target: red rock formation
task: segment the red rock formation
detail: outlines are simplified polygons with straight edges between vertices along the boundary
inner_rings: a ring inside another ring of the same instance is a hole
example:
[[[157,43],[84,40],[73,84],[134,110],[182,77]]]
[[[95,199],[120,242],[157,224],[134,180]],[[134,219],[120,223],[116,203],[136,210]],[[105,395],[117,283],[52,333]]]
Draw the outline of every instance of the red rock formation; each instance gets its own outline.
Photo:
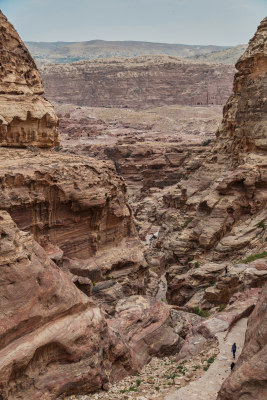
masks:
[[[32,58],[14,28],[0,10],[0,49],[1,57],[0,80],[0,146],[17,147],[35,146],[42,147],[51,147],[59,144],[59,133],[57,129],[57,124],[58,120],[53,108],[50,103],[40,96],[44,91],[40,75]]]
[[[137,372],[155,356],[161,356],[175,354],[180,350],[184,342],[185,337],[193,325],[201,321],[200,317],[194,314],[176,310],[170,306],[154,298],[139,296],[132,296],[117,303],[115,317],[107,321],[110,331],[112,342],[110,357],[113,367],[110,377],[112,381],[119,380],[130,373],[132,374]]]
[[[0,398],[5,399],[54,399],[63,392],[70,393],[77,391],[97,390],[107,379],[104,372],[104,353],[109,347],[109,338],[105,321],[100,309],[70,281],[66,275],[49,259],[43,249],[32,238],[30,234],[19,230],[6,211],[0,211],[0,243],[1,251],[0,258],[1,280],[0,309]]]
[[[262,22],[253,38],[250,41],[247,49],[237,62],[236,67],[238,71],[235,76],[233,93],[224,108],[224,115],[222,123],[217,133],[218,139],[216,149],[218,153],[224,152],[229,154],[240,163],[245,162],[248,153],[256,153],[258,157],[262,157],[262,162],[266,156],[267,145],[266,124],[267,103],[266,99],[267,75],[267,43],[266,39],[267,25],[267,17]]]
[[[179,183],[176,188],[172,188],[165,196],[170,207],[177,206],[181,224],[179,231],[168,234],[169,226],[166,222],[166,241],[163,245],[169,253],[173,252],[176,261],[186,263],[190,257],[194,256],[203,259],[209,257],[210,260],[222,261],[228,257],[237,260],[238,254],[263,252],[265,249],[266,231],[265,227],[267,218],[266,209],[267,198],[266,193],[267,182],[266,167],[266,101],[264,89],[266,85],[267,73],[266,53],[267,49],[265,40],[267,26],[265,18],[261,24],[257,33],[250,42],[248,49],[237,64],[238,71],[234,83],[234,92],[225,107],[223,123],[218,132],[218,139],[211,155],[197,172]],[[241,121],[243,115],[245,123]]]
[[[202,64],[168,56],[140,56],[133,58],[104,59],[89,61],[82,61],[70,64],[56,64],[46,65],[41,68],[41,73],[49,100],[61,103],[73,103],[81,106],[104,107],[127,107],[140,109],[148,107],[175,104],[199,105],[218,104],[224,104],[231,92],[234,70],[233,66],[220,64]]]
[[[265,285],[255,309],[249,318],[244,347],[240,356],[229,378],[224,382],[217,398],[217,400],[239,400],[243,399],[250,400],[262,400],[266,398],[267,394],[267,374],[266,370],[267,360],[267,285]]]
[[[19,152],[9,149],[9,160],[6,160],[6,151],[0,148],[0,155],[2,168],[0,175],[2,186],[0,197],[1,208],[7,210],[20,228],[33,234],[35,239],[50,252],[51,243],[63,251],[63,260],[57,259],[57,263],[76,281],[78,286],[87,292],[92,281],[95,286],[94,291],[97,301],[105,303],[107,284],[110,288],[114,278],[120,289],[115,291],[117,296],[143,293],[147,274],[143,257],[142,247],[136,235],[130,209],[127,203],[126,187],[124,181],[116,175],[113,167],[108,163],[84,157],[65,155],[58,153],[36,153],[23,150]],[[98,286],[97,283],[106,280],[110,281]],[[52,251],[51,257],[55,258]]]

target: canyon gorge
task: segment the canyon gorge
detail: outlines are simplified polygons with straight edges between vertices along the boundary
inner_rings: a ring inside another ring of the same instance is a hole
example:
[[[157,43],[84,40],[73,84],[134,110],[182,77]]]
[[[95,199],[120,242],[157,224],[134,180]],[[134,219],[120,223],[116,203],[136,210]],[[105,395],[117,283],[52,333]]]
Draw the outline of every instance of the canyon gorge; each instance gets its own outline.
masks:
[[[38,72],[35,62],[13,26],[0,10],[0,182],[0,400],[129,399],[144,400],[198,399],[213,400],[263,400],[267,394],[267,228],[267,18],[264,18],[235,66],[194,60],[186,60],[170,55],[143,55],[131,58],[115,58],[60,64],[43,64]],[[230,339],[238,343],[238,361],[231,372],[231,344]]]

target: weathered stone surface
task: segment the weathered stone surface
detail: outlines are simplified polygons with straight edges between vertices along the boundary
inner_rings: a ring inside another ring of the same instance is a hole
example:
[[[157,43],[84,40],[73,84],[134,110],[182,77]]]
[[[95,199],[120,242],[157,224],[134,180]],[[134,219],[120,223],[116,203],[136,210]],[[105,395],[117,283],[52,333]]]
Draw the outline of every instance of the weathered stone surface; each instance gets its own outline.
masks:
[[[266,118],[267,112],[267,102],[266,98],[267,84],[267,44],[266,40],[267,24],[267,17],[261,23],[255,35],[250,41],[247,49],[237,62],[236,67],[238,71],[235,77],[234,84],[233,93],[224,108],[224,115],[222,123],[218,132],[218,140],[216,148],[219,154],[220,152],[230,153],[234,160],[239,162],[246,158],[246,153],[255,152],[258,157],[266,155],[267,145]]]
[[[71,282],[68,278],[46,255],[43,249],[32,238],[30,234],[19,230],[7,212],[0,211],[0,241],[1,251],[0,258],[1,280],[0,307],[0,396],[4,399],[54,399],[63,392],[69,393],[99,389],[107,379],[104,370],[104,352],[108,349],[109,339],[105,320],[99,308]]]
[[[238,72],[235,77],[234,84],[234,91],[225,108],[223,122],[218,132],[217,142],[211,152],[197,172],[189,175],[175,186],[164,192],[165,205],[157,207],[159,215],[164,214],[157,244],[165,253],[172,263],[186,265],[193,258],[195,262],[204,263],[208,260],[219,263],[227,259],[235,262],[248,256],[266,251],[267,219],[266,205],[267,201],[266,146],[264,145],[267,130],[265,89],[267,76],[266,51],[266,34],[267,26],[265,18],[254,37],[250,42],[248,49],[237,64]],[[173,227],[173,218],[169,218],[176,210],[176,224]],[[240,120],[244,117],[244,123]]]
[[[59,133],[57,128],[58,120],[51,104],[46,100],[40,96],[44,91],[41,78],[34,62],[30,54],[14,28],[0,10],[0,49],[1,57],[0,80],[0,146],[17,147],[35,146],[42,147],[51,147],[59,144]]]
[[[267,285],[265,285],[257,304],[248,321],[248,325],[244,347],[240,356],[230,376],[223,384],[218,396],[217,400],[239,400],[243,399],[250,400],[260,400],[266,398],[267,394],[267,375],[266,371],[267,359]]]
[[[132,296],[124,300],[121,300],[117,303],[115,316],[107,321],[110,330],[113,346],[111,349],[111,353],[113,368],[110,376],[112,381],[121,379],[128,374],[138,372],[146,364],[151,360],[152,356],[163,356],[177,353],[181,349],[184,339],[194,323],[200,320],[198,316],[174,309],[170,306],[152,297]]]
[[[105,107],[130,107],[139,109],[147,107],[171,104],[204,105],[215,104],[224,104],[231,92],[234,67],[229,65],[217,64],[203,64],[184,60],[176,57],[164,56],[141,56],[132,58],[102,59],[87,61],[81,61],[70,64],[54,64],[42,66],[40,70],[49,100],[60,102],[76,104],[82,106]]]
[[[209,318],[202,318],[190,327],[182,347],[176,358],[179,359],[187,359],[200,353],[204,348],[208,348],[216,339],[216,335],[220,332],[229,332],[236,322],[242,318],[249,316],[257,303],[261,289],[252,289],[238,296],[233,303],[227,307],[224,311],[216,313]]]
[[[79,156],[72,156],[59,153],[40,153],[37,157],[34,152],[23,150],[9,150],[9,160],[6,159],[6,150],[0,148],[0,156],[2,168],[0,174],[2,189],[0,196],[1,208],[7,210],[21,230],[32,232],[36,241],[44,246],[50,256],[77,282],[77,286],[84,289],[87,293],[91,291],[88,287],[92,281],[95,286],[94,292],[97,302],[105,307],[105,303],[110,304],[110,299],[105,299],[101,290],[96,291],[98,282],[113,279],[122,286],[122,292],[125,296],[144,293],[147,272],[143,254],[143,249],[137,237],[132,218],[132,214],[127,202],[126,186],[122,178],[118,177],[110,163]],[[77,277],[88,278],[90,281],[82,281]]]

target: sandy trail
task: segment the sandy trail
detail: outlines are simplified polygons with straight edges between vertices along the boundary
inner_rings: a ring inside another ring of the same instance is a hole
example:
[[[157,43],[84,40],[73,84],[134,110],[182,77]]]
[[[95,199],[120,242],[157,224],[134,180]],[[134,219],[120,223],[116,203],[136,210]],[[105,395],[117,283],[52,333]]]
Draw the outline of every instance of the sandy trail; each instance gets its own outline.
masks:
[[[236,323],[228,335],[226,332],[221,332],[216,335],[219,341],[220,352],[213,363],[210,367],[207,372],[203,374],[201,378],[180,389],[176,390],[172,393],[164,397],[164,400],[216,400],[218,392],[223,382],[230,374],[230,366],[233,360],[231,349],[233,343],[236,342],[237,346],[236,361],[240,354],[244,344],[247,325],[247,318],[243,318]]]

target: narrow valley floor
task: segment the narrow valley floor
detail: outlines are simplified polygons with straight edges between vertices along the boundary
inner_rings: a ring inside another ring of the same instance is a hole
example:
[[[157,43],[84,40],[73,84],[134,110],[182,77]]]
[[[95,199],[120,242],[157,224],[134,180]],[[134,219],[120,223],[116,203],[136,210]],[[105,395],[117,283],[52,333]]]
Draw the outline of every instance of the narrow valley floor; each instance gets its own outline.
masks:
[[[166,357],[162,359],[153,358],[149,364],[145,366],[137,376],[130,376],[119,382],[111,386],[109,391],[106,392],[102,391],[94,394],[82,395],[75,395],[63,397],[64,400],[152,400],[216,400],[218,392],[223,382],[230,373],[230,366],[233,360],[231,349],[233,342],[237,345],[236,362],[241,352],[244,344],[247,325],[247,318],[243,318],[234,325],[230,331],[224,332],[220,332],[216,335],[218,340],[218,346],[201,352],[201,354],[183,362],[176,361],[175,357]]]
[[[231,349],[233,343],[236,342],[237,348],[236,361],[240,354],[244,344],[247,325],[247,319],[243,318],[236,323],[228,334],[221,332],[216,335],[219,341],[219,346],[220,352],[206,373],[202,375],[200,379],[192,382],[188,385],[166,396],[163,400],[216,400],[218,392],[223,382],[230,373],[230,366],[233,360]]]

